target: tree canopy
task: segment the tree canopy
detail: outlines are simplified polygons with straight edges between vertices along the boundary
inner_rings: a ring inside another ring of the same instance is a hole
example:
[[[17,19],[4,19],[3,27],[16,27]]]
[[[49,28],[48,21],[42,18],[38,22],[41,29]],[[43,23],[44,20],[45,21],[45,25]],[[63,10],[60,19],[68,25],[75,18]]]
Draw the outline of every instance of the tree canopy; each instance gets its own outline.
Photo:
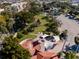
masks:
[[[13,38],[13,36],[9,36],[11,37],[6,37],[3,43],[3,47],[2,51],[3,59],[6,59],[4,58],[9,59],[30,59],[30,53],[26,50],[22,48],[19,44],[19,40],[17,38]]]

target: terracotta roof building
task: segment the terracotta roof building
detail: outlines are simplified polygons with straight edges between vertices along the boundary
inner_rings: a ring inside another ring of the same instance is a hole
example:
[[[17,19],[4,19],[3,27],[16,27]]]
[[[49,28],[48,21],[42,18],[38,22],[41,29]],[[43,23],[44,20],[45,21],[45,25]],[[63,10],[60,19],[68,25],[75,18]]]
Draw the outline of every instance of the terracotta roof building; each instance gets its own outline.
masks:
[[[37,40],[27,39],[21,42],[20,45],[24,48],[26,49],[31,53],[32,57],[31,59],[58,59],[58,57],[56,53],[50,52],[50,50],[52,50],[51,46],[52,48],[54,44],[54,42],[52,41],[49,41],[53,39],[52,37],[50,40],[48,40],[48,42],[47,41],[45,38],[43,39],[39,38],[39,40]],[[47,49],[45,45],[47,43],[45,42],[49,43],[51,44],[48,44],[47,45]],[[58,38],[57,37],[57,39],[58,39]]]
[[[58,57],[55,53],[44,51],[46,52],[38,52],[37,57],[37,59],[58,59]]]

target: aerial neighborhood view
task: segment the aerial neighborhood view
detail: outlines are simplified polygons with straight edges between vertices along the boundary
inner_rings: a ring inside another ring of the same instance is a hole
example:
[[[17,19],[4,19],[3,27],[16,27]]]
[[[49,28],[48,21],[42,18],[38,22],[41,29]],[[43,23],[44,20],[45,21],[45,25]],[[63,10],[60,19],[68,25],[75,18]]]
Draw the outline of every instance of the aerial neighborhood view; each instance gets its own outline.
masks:
[[[79,0],[0,0],[0,59],[79,59]]]

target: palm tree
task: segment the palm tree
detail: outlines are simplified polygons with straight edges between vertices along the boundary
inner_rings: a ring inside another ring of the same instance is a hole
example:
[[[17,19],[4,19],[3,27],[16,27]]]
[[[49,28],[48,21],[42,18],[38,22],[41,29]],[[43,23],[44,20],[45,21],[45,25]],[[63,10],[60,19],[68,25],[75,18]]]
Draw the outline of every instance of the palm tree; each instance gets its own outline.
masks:
[[[74,38],[75,44],[79,45],[79,37],[77,36]]]
[[[74,39],[76,46],[77,44],[76,51],[77,52],[79,52],[78,49],[79,51],[79,36],[76,36]]]

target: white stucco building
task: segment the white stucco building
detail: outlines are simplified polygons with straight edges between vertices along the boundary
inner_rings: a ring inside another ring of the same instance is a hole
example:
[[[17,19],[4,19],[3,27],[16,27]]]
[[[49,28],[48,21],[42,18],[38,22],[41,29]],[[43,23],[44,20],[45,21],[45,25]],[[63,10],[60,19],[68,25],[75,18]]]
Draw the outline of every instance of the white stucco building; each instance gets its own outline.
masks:
[[[5,7],[5,11],[11,12],[15,12],[16,13],[22,11],[25,7],[26,9],[27,2],[16,2],[18,3],[14,3],[10,5]]]
[[[34,0],[34,1],[42,4],[43,2],[48,3],[50,3],[54,0]]]
[[[71,0],[71,4],[74,6],[78,6],[79,4],[79,0]]]
[[[4,11],[4,9],[0,9],[0,13]]]
[[[10,6],[14,9],[16,8],[18,12],[22,11],[26,6],[27,2],[22,2],[18,3],[15,3]]]

